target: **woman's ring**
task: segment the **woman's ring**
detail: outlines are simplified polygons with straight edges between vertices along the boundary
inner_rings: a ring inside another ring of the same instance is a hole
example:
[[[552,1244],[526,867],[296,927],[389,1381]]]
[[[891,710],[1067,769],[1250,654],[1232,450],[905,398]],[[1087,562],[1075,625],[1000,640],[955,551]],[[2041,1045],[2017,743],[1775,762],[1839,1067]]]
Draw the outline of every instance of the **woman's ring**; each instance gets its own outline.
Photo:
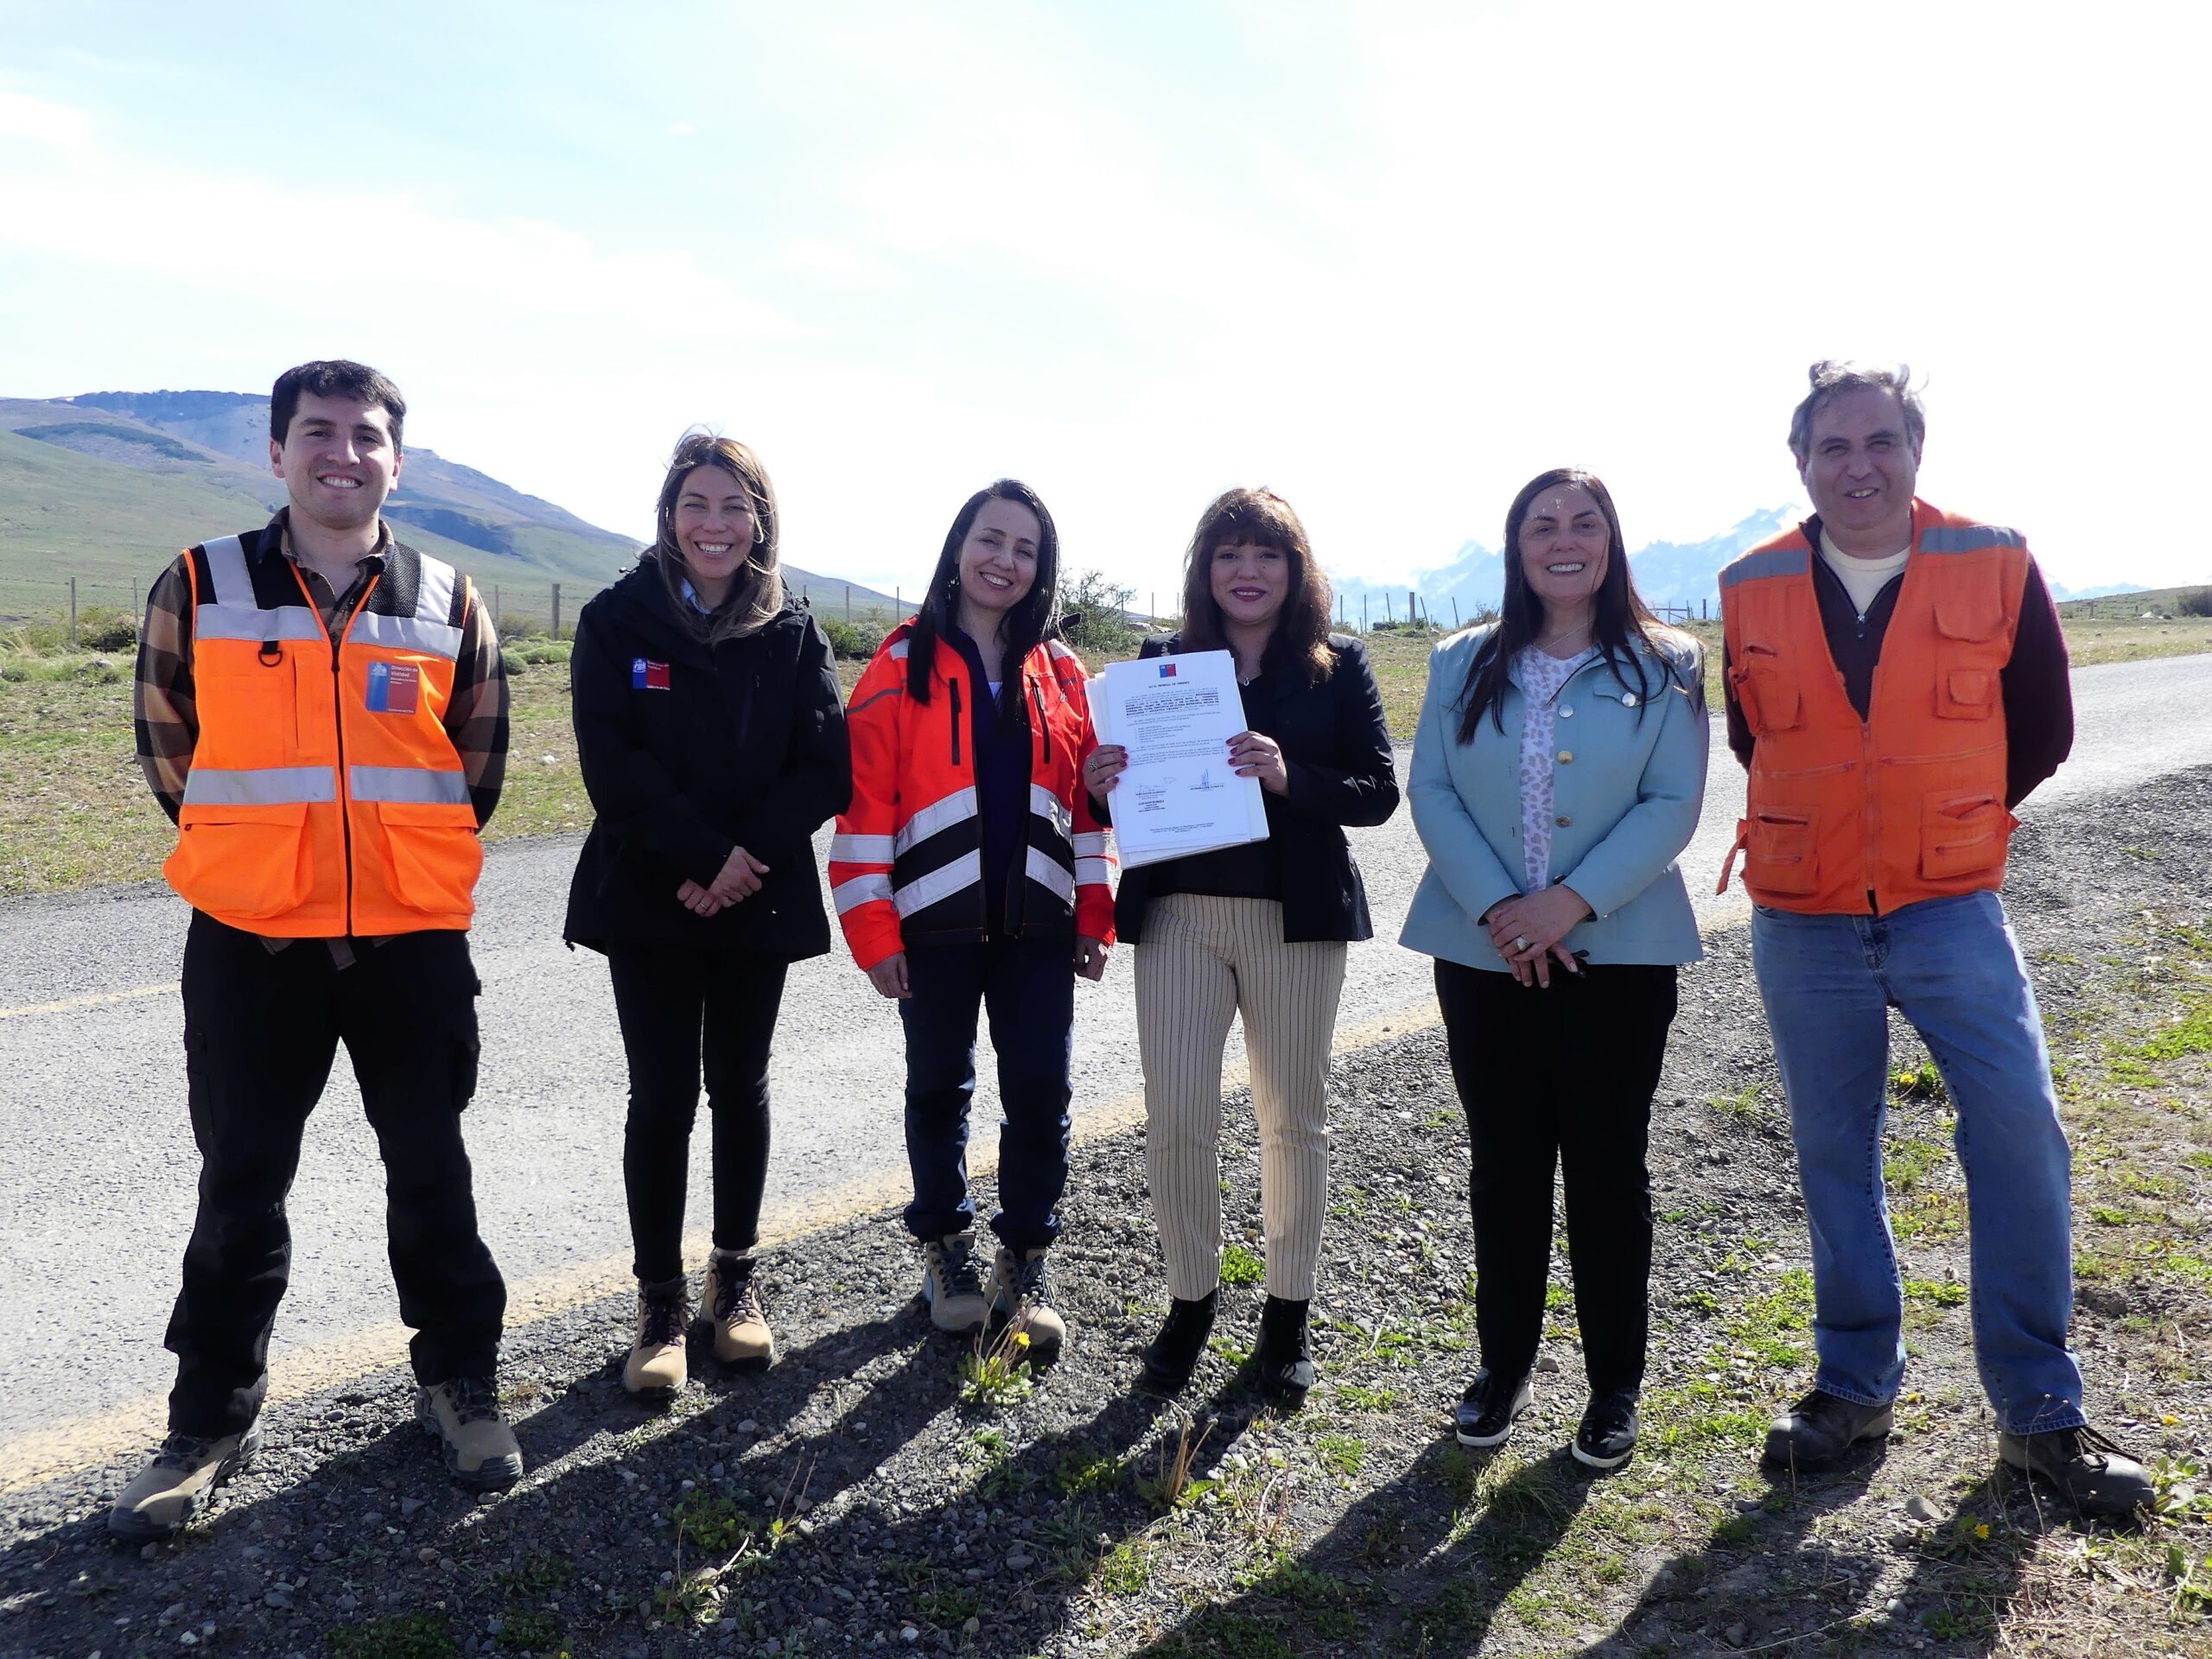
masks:
[[[1516,950],[1523,951],[1529,949],[1530,941],[1524,936],[1516,937],[1514,943]]]

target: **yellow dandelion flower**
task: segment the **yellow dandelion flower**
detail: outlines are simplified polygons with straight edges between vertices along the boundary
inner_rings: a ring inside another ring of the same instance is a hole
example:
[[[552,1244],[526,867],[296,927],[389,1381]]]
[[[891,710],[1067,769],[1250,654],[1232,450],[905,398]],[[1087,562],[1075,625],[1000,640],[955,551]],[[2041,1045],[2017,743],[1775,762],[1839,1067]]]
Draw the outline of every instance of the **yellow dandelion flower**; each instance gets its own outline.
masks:
[[[1017,1333],[1014,1339],[1017,1346],[1025,1347],[1031,1345],[1032,1339],[1030,1334],[1025,1331]]]
[[[1981,1540],[1986,1540],[1990,1535],[1991,1529],[1988,1524],[1985,1522],[1977,1525],[1974,1529],[1976,1537]]]

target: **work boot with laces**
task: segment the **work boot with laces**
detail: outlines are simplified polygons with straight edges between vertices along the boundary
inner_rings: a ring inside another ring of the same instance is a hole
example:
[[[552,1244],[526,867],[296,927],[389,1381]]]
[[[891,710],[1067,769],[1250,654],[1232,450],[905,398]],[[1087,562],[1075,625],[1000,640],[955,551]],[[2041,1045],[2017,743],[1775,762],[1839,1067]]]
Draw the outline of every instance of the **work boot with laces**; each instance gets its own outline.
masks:
[[[1770,1468],[1811,1474],[1832,1470],[1846,1460],[1855,1444],[1885,1441],[1893,1424],[1893,1408],[1888,1404],[1869,1407],[1815,1389],[1772,1422],[1764,1442],[1764,1460]]]
[[[760,1302],[754,1278],[755,1259],[752,1255],[717,1249],[709,1255],[701,1313],[711,1326],[715,1357],[722,1365],[738,1371],[757,1371],[768,1368],[777,1357],[773,1338]]]
[[[632,1395],[646,1401],[666,1401],[682,1388],[687,1378],[685,1334],[688,1319],[688,1285],[680,1274],[672,1280],[640,1287],[633,1344],[624,1365],[623,1386]]]
[[[1028,1338],[1024,1355],[1035,1365],[1050,1365],[1059,1358],[1066,1337],[1066,1322],[1052,1304],[1046,1247],[1038,1247],[1018,1252],[1002,1245],[997,1251],[989,1287],[990,1321],[995,1329],[1008,1329]]]
[[[146,1542],[170,1537],[207,1509],[218,1487],[251,1465],[260,1446],[260,1433],[257,1422],[240,1434],[213,1439],[171,1432],[147,1466],[120,1492],[111,1510],[107,1525],[111,1536],[131,1542]]]
[[[2063,1496],[2079,1516],[2088,1518],[2120,1516],[2152,1505],[2155,1495],[2152,1480],[2142,1465],[2110,1441],[2086,1426],[2029,1434],[1999,1433],[1999,1445],[2002,1461],[2017,1469],[2044,1478]]]
[[[1214,1321],[1218,1300],[1218,1287],[1198,1299],[1171,1298],[1170,1307],[1160,1331],[1142,1353],[1140,1385],[1154,1395],[1174,1395],[1188,1385],[1201,1358]]]
[[[969,1336],[984,1325],[989,1307],[975,1256],[973,1231],[963,1231],[923,1242],[925,1276],[922,1294],[935,1326],[941,1331]]]
[[[474,1491],[499,1491],[514,1486],[524,1470],[517,1438],[499,1411],[493,1379],[486,1376],[452,1378],[418,1392],[417,1418],[427,1432],[440,1442],[447,1465],[458,1484]]]

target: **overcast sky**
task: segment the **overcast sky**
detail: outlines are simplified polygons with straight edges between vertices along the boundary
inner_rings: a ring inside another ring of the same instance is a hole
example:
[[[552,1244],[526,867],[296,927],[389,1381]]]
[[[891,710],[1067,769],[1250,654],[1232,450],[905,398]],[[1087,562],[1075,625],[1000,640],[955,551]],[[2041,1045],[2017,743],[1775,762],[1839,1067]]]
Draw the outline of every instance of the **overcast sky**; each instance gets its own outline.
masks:
[[[2023,530],[2059,582],[2173,582],[2212,575],[2200,485],[2209,444],[2203,8],[2170,4],[1682,5],[1171,3],[1054,4],[292,3],[0,0],[0,396],[182,386],[257,391],[295,359],[354,355],[393,374],[410,400],[409,438],[618,530],[642,535],[668,448],[687,424],[708,423],[759,448],[779,487],[794,563],[912,591],[966,493],[1002,473],[1026,477],[1054,508],[1069,560],[1166,589],[1199,509],[1230,484],[1271,483],[1299,506],[1331,568],[1381,579],[1446,562],[1468,537],[1494,543],[1512,491],[1545,467],[1588,465],[1613,486],[1630,542],[1699,539],[1802,493],[1782,438],[1808,359],[1837,353],[1909,359],[1925,378],[1931,425],[1922,493]]]

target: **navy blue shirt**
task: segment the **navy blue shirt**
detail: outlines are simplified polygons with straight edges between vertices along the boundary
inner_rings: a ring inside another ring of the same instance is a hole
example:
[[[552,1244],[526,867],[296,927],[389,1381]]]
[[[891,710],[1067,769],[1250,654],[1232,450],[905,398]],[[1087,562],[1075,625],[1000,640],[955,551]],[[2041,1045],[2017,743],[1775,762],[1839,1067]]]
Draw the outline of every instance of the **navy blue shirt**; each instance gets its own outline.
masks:
[[[1007,935],[1020,920],[1018,912],[1009,917],[1009,898],[1025,871],[1027,844],[1026,823],[1031,775],[1031,739],[1027,721],[1010,728],[1001,718],[1000,704],[1008,694],[1019,702],[1024,692],[1020,662],[1006,664],[1009,672],[999,701],[992,699],[977,645],[956,626],[943,635],[961,654],[970,677],[970,736],[976,786],[987,934]]]

